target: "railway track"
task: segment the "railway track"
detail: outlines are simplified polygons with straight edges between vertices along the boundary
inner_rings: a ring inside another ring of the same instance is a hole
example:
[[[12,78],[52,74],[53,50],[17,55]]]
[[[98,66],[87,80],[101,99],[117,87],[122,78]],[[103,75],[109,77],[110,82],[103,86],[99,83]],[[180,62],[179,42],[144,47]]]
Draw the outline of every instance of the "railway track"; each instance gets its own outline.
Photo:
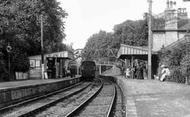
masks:
[[[44,109],[49,107],[73,95],[75,95],[80,92],[93,85],[90,83],[79,83],[79,84],[72,86],[68,87],[68,88],[57,91],[46,95],[35,98],[28,100],[25,101],[14,105],[12,105],[3,109],[4,110],[0,110],[0,117],[22,117],[35,116],[35,113],[38,113],[40,111],[44,110]]]
[[[75,109],[65,116],[68,117],[100,117],[108,117],[112,114],[111,112],[116,96],[116,88],[114,84],[110,82],[106,81],[104,81],[104,83],[101,89],[100,89],[93,95],[88,98]]]
[[[94,82],[90,83],[89,82],[78,85],[76,87],[68,89],[45,98],[33,101],[30,102],[25,104],[22,104],[13,108],[12,108],[5,112],[0,114],[0,116],[7,117],[76,117],[74,116],[81,117],[113,117],[123,117],[122,104],[120,93],[118,96],[116,95],[119,90],[118,86],[112,83],[105,80],[96,79]]]
[[[99,81],[101,80],[98,80],[99,82],[92,86],[93,87],[86,88],[83,92],[79,93],[76,95],[74,95],[70,97],[64,101],[56,104],[57,105],[50,107],[52,108],[49,108],[42,112],[36,115],[36,117],[46,117],[44,116],[49,117],[66,117],[75,110],[82,105],[83,105],[84,102],[86,102],[86,100],[95,94],[100,90],[102,86],[102,82]]]

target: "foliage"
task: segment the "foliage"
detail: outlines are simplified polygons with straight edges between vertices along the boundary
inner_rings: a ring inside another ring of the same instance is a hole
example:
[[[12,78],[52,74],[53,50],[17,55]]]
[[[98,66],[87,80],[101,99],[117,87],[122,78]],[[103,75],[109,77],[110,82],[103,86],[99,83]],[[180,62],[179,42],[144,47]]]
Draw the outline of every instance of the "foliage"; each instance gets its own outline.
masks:
[[[107,60],[110,60],[115,61],[117,54],[117,52],[120,46],[120,44],[124,44],[138,46],[147,46],[148,34],[147,20],[145,19],[143,20],[138,20],[136,21],[128,20],[120,24],[114,26],[114,31],[113,33],[109,33],[104,31],[99,31],[101,32],[92,35],[88,40],[84,49],[85,53],[83,55],[84,58],[87,59],[93,59],[98,61],[98,60],[107,58]]]
[[[183,76],[188,76],[189,78],[190,72],[190,53],[188,53],[188,54],[184,56],[182,60],[180,62],[180,68]]]
[[[43,31],[44,37],[43,36],[44,43],[44,47],[45,53],[48,52],[52,52],[64,50],[66,46],[62,44],[62,40],[65,36],[64,31],[64,22],[61,20],[67,16],[67,13],[60,7],[58,2],[55,0],[2,0],[4,1],[0,1],[0,17],[1,15],[0,24],[4,31],[4,34],[0,36],[0,42],[1,40],[0,48],[6,58],[7,58],[6,47],[9,43],[12,47],[13,48],[11,54],[12,56],[11,61],[15,71],[20,71],[20,70],[24,71],[28,69],[29,64],[27,61],[27,56],[35,55],[40,53],[41,52],[40,39],[41,34],[40,33],[40,15],[44,16],[43,17],[44,33]]]
[[[186,46],[187,48],[187,45],[182,43],[177,46],[171,49],[168,49],[162,48],[159,54],[159,57],[161,61],[161,63],[165,64],[171,67],[180,66],[180,63],[184,56],[185,56],[187,50]]]
[[[167,50],[163,48],[159,53],[160,63],[167,65],[169,67],[171,71],[171,76],[169,80],[172,81],[178,82],[180,83],[184,83],[185,81],[185,77],[189,75],[190,73],[188,71],[190,64],[190,55],[189,55],[186,53],[190,51],[189,45],[190,47],[190,44],[186,43],[178,43],[178,45],[177,46],[170,49],[167,49]]]
[[[179,83],[185,83],[185,76],[183,75],[181,70],[180,67],[173,67],[175,68],[171,68],[171,72],[172,70],[171,75],[169,81],[171,81]]]
[[[25,43],[22,46],[27,52],[28,55],[32,55],[39,54],[40,50],[40,15],[43,15],[44,33],[44,44],[45,50],[49,52],[56,51],[58,51],[54,48],[57,48],[62,41],[62,40],[65,36],[64,32],[63,34],[64,28],[64,23],[62,20],[67,14],[59,7],[59,3],[54,0],[49,1],[41,0],[42,1],[34,0],[9,0],[5,1],[2,1],[0,5],[2,9],[0,9],[1,13],[2,20],[1,21],[2,26],[5,32],[5,38],[9,39],[9,41],[16,39],[22,43]],[[13,37],[8,37],[8,36],[11,32],[12,36]]]
[[[121,45],[120,44],[120,43],[128,45],[141,46],[147,46],[148,42],[147,39],[148,41],[148,33],[147,20],[142,20],[134,21],[128,20],[120,24],[114,26],[114,31],[115,41],[117,40],[117,44]]]
[[[161,18],[157,18],[153,17],[152,20],[152,29],[155,30],[164,30],[165,28],[165,19]]]
[[[100,31],[99,33],[95,34],[92,35],[88,40],[84,49],[85,51],[84,55],[83,55],[85,59],[91,59],[98,60],[100,58],[108,57],[110,53],[108,53],[109,49],[110,48],[114,47],[111,45],[113,45],[112,43],[113,37],[112,33],[108,33],[104,31]]]

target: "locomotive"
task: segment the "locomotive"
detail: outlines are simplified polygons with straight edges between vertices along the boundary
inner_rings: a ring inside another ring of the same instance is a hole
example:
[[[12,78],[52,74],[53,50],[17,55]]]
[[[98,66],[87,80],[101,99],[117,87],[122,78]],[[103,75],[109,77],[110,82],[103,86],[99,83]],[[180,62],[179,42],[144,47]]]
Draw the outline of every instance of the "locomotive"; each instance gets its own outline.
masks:
[[[81,64],[81,73],[83,81],[93,81],[94,77],[95,79],[96,69],[96,65],[94,61],[83,61]]]

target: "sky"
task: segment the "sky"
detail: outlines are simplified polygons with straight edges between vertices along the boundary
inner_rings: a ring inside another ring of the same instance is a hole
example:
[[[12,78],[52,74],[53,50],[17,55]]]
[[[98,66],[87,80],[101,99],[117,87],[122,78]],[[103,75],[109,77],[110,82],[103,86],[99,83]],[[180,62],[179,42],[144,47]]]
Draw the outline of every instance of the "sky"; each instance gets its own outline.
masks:
[[[68,14],[68,18],[64,19],[65,23],[65,31],[66,37],[63,43],[68,44],[73,44],[73,48],[75,49],[79,49],[84,48],[87,41],[93,34],[97,33],[101,30],[107,31],[108,32],[112,32],[113,30],[114,25],[119,24],[129,19],[132,20],[138,20],[143,18],[143,13],[148,12],[148,0],[57,0],[61,3],[60,5]],[[153,14],[155,15],[159,13],[162,13],[166,7],[166,1],[168,0],[153,0],[152,9]],[[183,2],[183,0],[175,0],[177,4],[176,7],[183,7],[187,8],[188,14],[189,17],[190,15],[190,2]]]

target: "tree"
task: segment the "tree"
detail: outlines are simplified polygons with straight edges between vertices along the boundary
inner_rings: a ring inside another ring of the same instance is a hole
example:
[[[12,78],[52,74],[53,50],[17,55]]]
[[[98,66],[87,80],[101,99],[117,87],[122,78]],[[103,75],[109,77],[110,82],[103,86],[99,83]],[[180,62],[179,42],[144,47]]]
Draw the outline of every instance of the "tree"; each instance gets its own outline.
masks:
[[[4,35],[0,38],[2,48],[2,52],[3,52],[5,56],[5,61],[7,57],[6,47],[8,43],[12,46],[11,59],[13,63],[12,66],[12,70],[15,71],[20,71],[20,70],[24,71],[28,69],[29,64],[27,60],[27,56],[35,55],[40,54],[41,50],[40,45],[40,15],[43,15],[44,33],[44,47],[45,53],[59,51],[63,50],[67,47],[66,46],[62,44],[62,40],[65,36],[64,31],[64,22],[61,20],[67,16],[67,13],[60,7],[58,2],[55,0],[7,0],[3,1],[0,1],[0,23],[4,31]],[[17,61],[22,61],[22,63],[20,62],[14,63],[15,59]]]
[[[120,45],[120,43],[128,45],[137,46],[147,46],[148,38],[148,34],[147,21],[145,20],[140,20],[134,21],[128,20],[120,24],[114,26],[114,31],[115,41],[117,40],[117,45]]]
[[[84,49],[85,53],[83,55],[85,59],[93,59],[98,61],[100,58],[104,58],[109,56],[109,50],[107,49],[112,48],[115,46],[112,43],[113,38],[114,38],[112,33],[108,33],[104,31],[99,31],[99,33],[95,34],[92,35],[88,40]]]
[[[120,47],[120,44],[124,44],[138,46],[147,46],[148,40],[148,33],[147,20],[145,19],[143,20],[136,20],[138,21],[127,20],[124,22],[120,24],[114,26],[114,31],[113,33],[109,33],[104,31],[99,31],[101,32],[92,35],[88,40],[84,49],[85,51],[84,58],[91,59],[98,59],[106,57],[109,59],[111,59],[110,55],[114,55],[114,61],[116,58],[117,52]]]

